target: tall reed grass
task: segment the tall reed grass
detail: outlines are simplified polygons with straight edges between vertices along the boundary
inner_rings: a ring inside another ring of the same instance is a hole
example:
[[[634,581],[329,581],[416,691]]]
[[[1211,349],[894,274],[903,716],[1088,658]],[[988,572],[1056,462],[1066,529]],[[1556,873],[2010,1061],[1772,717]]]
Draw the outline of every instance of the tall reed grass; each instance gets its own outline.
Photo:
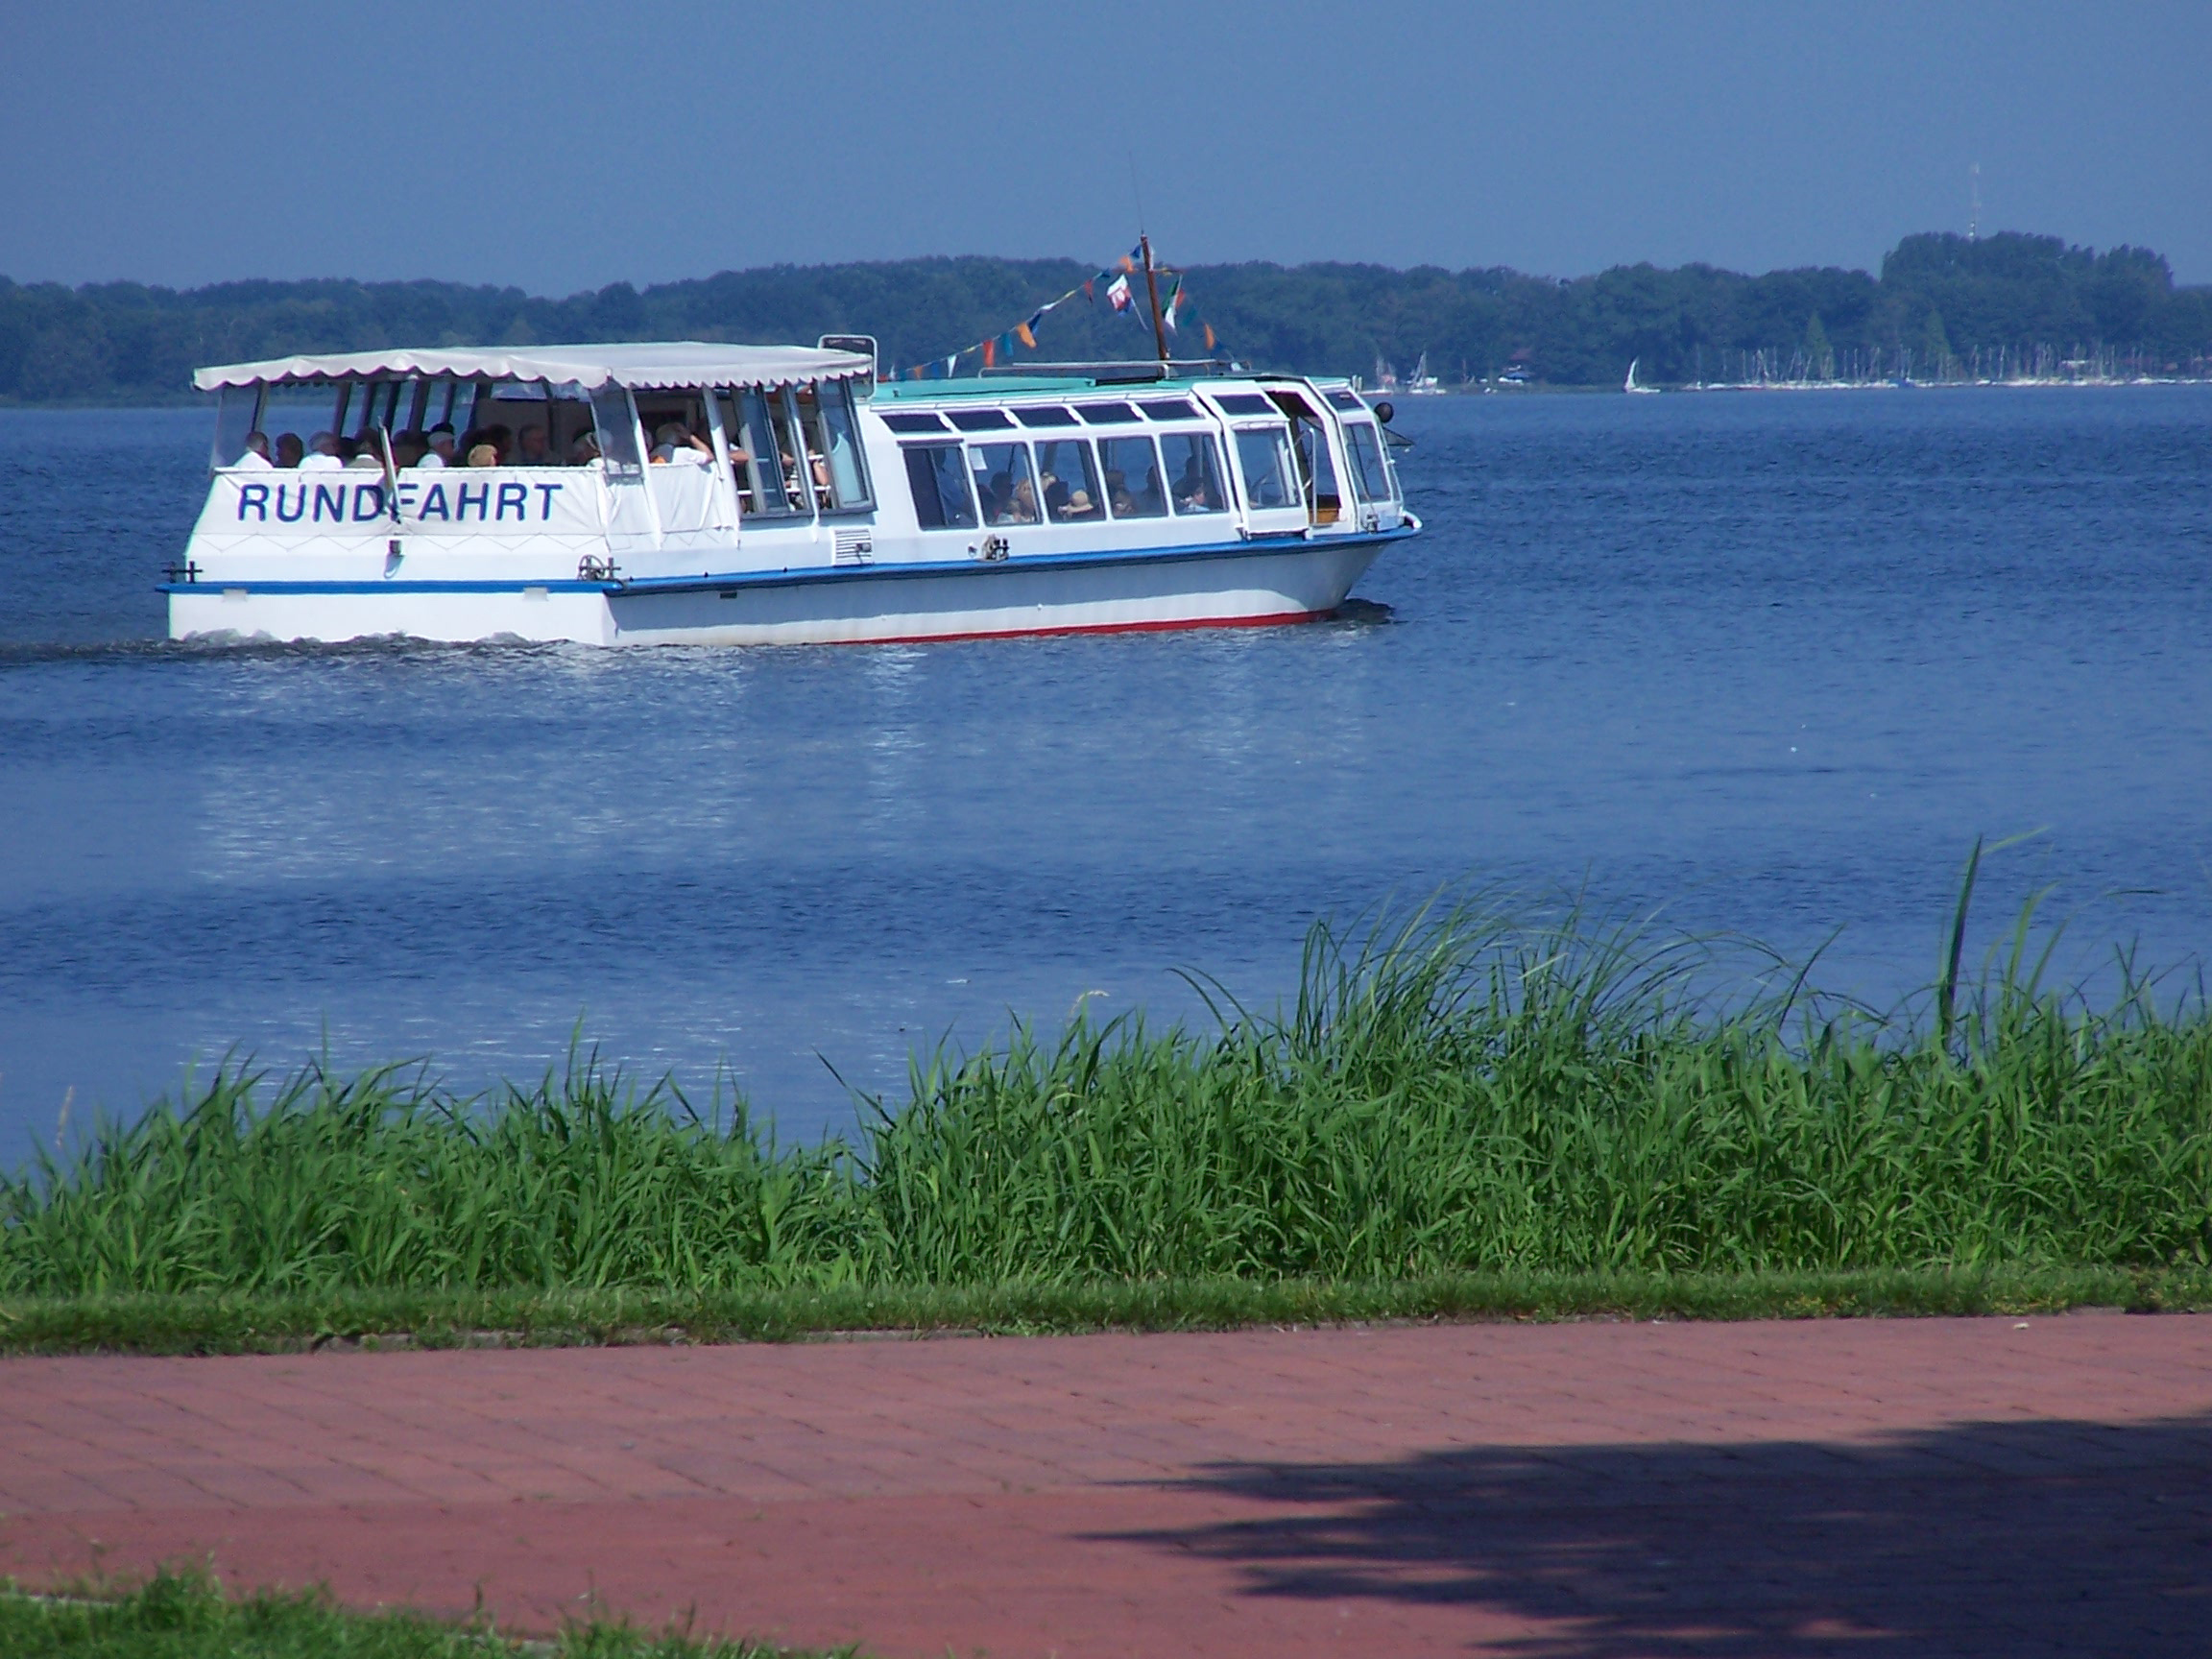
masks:
[[[337,1076],[316,1066],[277,1082],[228,1065],[187,1099],[100,1127],[72,1154],[46,1153],[0,1186],[0,1292],[12,1294],[411,1289],[946,1286],[1199,1277],[1387,1279],[1458,1271],[1827,1270],[1931,1265],[2204,1263],[2212,1250],[2212,1017],[2200,986],[2166,1002],[2131,974],[2102,1007],[2045,989],[2023,924],[1977,984],[1960,980],[1957,947],[1919,1016],[1881,1017],[1807,998],[1799,975],[1727,1001],[1703,993],[1713,957],[1698,943],[1574,916],[1527,926],[1494,908],[1462,904],[1352,936],[1316,926],[1293,1003],[1257,1014],[1202,983],[1216,1017],[1206,1031],[1077,1017],[1055,1035],[1022,1026],[982,1053],[917,1058],[904,1103],[869,1102],[856,1135],[813,1145],[781,1145],[744,1112],[698,1111],[670,1084],[640,1089],[585,1057],[534,1085],[461,1099],[417,1070]]]

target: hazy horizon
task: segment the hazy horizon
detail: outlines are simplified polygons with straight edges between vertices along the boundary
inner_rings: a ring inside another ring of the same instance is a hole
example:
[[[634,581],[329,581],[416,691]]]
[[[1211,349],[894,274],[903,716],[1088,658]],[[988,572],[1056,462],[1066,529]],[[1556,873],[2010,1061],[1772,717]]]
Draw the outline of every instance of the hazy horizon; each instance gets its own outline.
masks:
[[[727,270],[978,254],[1106,263],[1126,249],[1142,217],[1166,259],[1187,264],[1340,262],[1583,276],[1617,264],[1706,264],[1752,273],[1819,266],[1869,269],[1906,233],[1969,228],[1971,166],[1980,165],[1981,226],[2159,250],[2183,282],[2212,281],[2212,211],[2197,173],[2212,146],[2212,104],[2195,83],[2212,46],[2212,9],[2160,2],[2115,12],[2071,0],[1919,8],[1887,0],[1774,9],[1742,0],[1682,9],[1576,1],[1541,12],[1416,2],[1356,13],[1304,0],[1197,9],[1144,0],[1084,14],[974,3],[842,0],[769,14],[703,12],[668,25],[583,12],[502,17],[404,3],[331,15],[259,3],[184,13],[129,1],[97,13],[36,11],[17,17],[0,78],[0,132],[16,162],[0,180],[0,270],[19,282],[132,280],[181,288],[250,278],[440,279],[564,296],[624,279],[640,287]]]

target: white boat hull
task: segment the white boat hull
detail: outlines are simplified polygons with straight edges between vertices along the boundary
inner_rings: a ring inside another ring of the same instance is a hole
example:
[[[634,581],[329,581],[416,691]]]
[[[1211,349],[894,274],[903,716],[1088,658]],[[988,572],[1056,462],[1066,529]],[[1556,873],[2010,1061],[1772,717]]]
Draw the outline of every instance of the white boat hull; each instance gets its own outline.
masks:
[[[1383,546],[1404,531],[1371,536],[1295,539],[1141,556],[1056,557],[960,565],[886,565],[628,584],[322,584],[196,585],[169,591],[172,637],[334,641],[397,636],[436,640],[570,641],[599,645],[860,643],[1303,622],[1333,613]]]

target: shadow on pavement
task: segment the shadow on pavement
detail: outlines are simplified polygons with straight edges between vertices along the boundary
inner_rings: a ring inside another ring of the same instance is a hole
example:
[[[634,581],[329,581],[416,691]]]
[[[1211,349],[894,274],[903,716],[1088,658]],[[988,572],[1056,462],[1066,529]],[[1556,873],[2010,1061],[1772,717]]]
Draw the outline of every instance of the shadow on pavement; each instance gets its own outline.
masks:
[[[1242,1567],[1250,1595],[1465,1605],[1537,1623],[1538,1631],[1509,1650],[1535,1656],[1755,1655],[1762,1659],[1835,1654],[2205,1654],[2212,1651],[2212,1417],[2117,1427],[2059,1421],[1960,1425],[1871,1442],[1633,1445],[1457,1449],[1373,1464],[1244,1464],[1214,1467],[1183,1488],[1282,1505],[1282,1513],[1244,1523],[1123,1536]]]

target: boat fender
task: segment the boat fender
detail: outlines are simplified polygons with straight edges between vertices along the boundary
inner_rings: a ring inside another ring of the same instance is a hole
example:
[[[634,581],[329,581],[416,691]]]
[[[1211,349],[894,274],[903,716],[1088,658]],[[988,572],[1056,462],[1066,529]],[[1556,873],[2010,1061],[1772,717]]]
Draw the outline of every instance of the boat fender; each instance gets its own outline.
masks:
[[[987,561],[1005,561],[1010,555],[1010,541],[1003,536],[990,535],[983,540],[980,556]]]

